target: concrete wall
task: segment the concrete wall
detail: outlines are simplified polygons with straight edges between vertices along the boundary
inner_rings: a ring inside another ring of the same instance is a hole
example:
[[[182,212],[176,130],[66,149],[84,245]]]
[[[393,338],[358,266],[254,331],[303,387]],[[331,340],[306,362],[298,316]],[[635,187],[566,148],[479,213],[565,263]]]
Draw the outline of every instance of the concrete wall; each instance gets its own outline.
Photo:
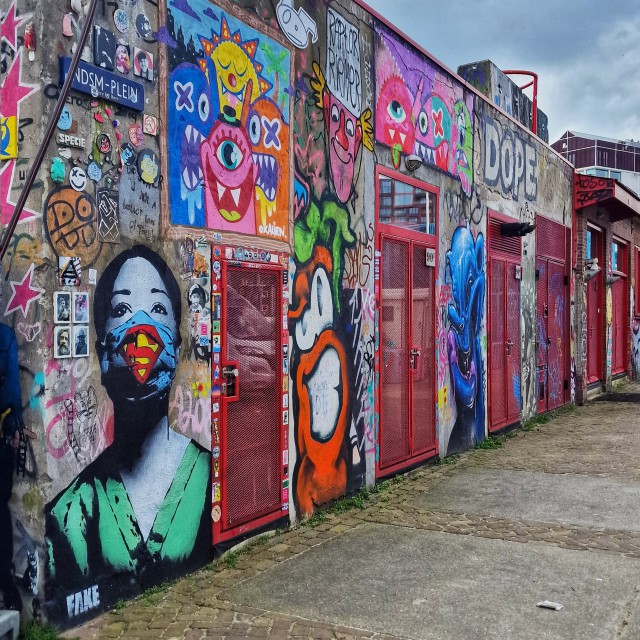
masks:
[[[379,432],[375,363],[380,354],[374,279],[382,256],[376,255],[375,166],[425,182],[438,190],[436,286],[436,432],[440,455],[478,443],[487,434],[487,209],[526,223],[537,214],[571,226],[571,179],[569,166],[511,119],[352,2],[287,2],[171,0],[166,7],[149,2],[99,7],[84,60],[114,74],[118,95],[106,97],[73,90],[3,267],[4,321],[17,331],[25,420],[38,435],[28,446],[26,474],[17,480],[11,503],[16,539],[14,561],[32,607],[68,627],[155,583],[181,574],[212,558],[212,520],[219,519],[217,483],[216,318],[212,310],[221,285],[217,246],[245,247],[275,255],[287,265],[288,343],[284,362],[288,476],[282,494],[282,515],[293,521],[311,515],[318,506],[375,482]],[[2,116],[17,116],[18,158],[1,161],[3,222],[11,210],[58,94],[58,55],[69,56],[84,19],[82,12],[47,6],[46,12],[24,1],[4,6]],[[535,414],[535,238],[531,234],[523,241],[521,302],[522,420]],[[469,341],[476,376],[461,374],[456,345]],[[21,38],[31,19],[37,35],[33,61]],[[416,152],[423,164],[409,175],[403,159]],[[122,105],[144,88],[142,110]]]

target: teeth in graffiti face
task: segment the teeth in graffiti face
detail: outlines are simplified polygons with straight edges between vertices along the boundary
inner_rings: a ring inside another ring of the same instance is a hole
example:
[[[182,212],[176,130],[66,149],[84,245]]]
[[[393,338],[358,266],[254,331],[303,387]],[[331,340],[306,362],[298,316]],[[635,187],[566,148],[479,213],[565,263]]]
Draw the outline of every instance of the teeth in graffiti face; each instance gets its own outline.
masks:
[[[258,168],[257,186],[261,188],[267,199],[273,201],[276,197],[278,182],[278,166],[275,157],[269,154],[252,153],[254,163]]]
[[[230,191],[232,197],[236,205],[237,206],[238,206],[240,195],[240,189],[234,189]]]
[[[396,132],[395,129],[393,129],[389,128],[388,131],[389,131],[390,139],[393,141],[395,137]]]
[[[204,138],[196,128],[189,124],[185,129],[183,136],[181,145],[182,171],[182,179],[185,186],[190,192],[195,189],[203,182],[203,176],[199,160],[199,150]]]
[[[218,183],[217,188],[218,192],[218,196],[221,201],[225,193],[226,189],[222,184]]]
[[[402,133],[399,134],[401,141],[401,143],[404,145],[406,138],[406,134]]]

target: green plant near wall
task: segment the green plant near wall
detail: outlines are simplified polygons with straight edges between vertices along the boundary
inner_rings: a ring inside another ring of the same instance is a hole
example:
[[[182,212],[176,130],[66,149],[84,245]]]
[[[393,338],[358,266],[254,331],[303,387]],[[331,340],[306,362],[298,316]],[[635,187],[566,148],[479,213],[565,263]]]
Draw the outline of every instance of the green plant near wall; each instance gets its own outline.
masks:
[[[18,640],[62,640],[62,637],[56,628],[48,624],[43,624],[32,619],[21,624],[20,632]]]

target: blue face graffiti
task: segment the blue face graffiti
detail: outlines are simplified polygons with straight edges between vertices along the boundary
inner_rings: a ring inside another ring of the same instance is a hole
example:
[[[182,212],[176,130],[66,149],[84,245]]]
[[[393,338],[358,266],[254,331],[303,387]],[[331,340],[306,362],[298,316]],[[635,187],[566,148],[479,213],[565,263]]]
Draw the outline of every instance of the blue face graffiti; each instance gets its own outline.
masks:
[[[464,448],[484,438],[484,368],[481,344],[481,333],[485,288],[484,260],[485,256],[483,235],[479,233],[475,240],[468,227],[458,227],[454,233],[450,249],[446,255],[447,265],[451,272],[453,302],[448,305],[448,316],[451,326],[447,338],[447,348],[450,371],[457,411],[457,418],[450,437],[448,451]]]

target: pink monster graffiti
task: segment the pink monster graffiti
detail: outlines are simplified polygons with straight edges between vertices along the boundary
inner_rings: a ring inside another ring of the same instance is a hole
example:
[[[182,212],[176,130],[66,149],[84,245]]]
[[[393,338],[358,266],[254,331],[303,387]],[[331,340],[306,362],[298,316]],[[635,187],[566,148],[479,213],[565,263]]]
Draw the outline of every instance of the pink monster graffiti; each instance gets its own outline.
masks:
[[[251,146],[246,132],[241,125],[241,121],[225,113],[219,121],[215,123],[208,137],[201,146],[200,153],[204,181],[206,224],[208,228],[233,230],[241,233],[256,234],[255,203],[255,187],[257,176],[257,168],[252,159]]]
[[[379,140],[392,148],[392,158],[394,166],[398,168],[400,164],[400,154],[412,154],[414,148],[415,128],[412,113],[413,102],[411,94],[402,79],[396,76],[392,76],[385,81],[380,91],[376,116],[377,135]]]

